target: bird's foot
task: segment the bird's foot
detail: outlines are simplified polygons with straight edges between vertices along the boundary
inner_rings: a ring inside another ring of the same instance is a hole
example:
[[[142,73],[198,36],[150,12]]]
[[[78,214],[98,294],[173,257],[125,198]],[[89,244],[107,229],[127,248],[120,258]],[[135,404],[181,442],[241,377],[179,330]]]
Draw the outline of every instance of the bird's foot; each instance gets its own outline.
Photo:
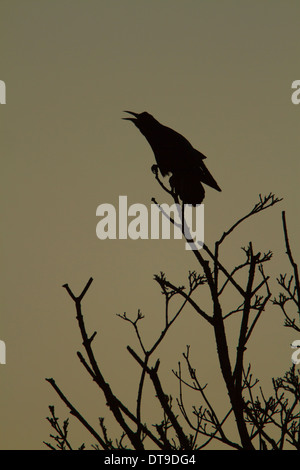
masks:
[[[151,170],[157,177],[158,173],[158,165],[154,164],[153,166],[152,164]]]

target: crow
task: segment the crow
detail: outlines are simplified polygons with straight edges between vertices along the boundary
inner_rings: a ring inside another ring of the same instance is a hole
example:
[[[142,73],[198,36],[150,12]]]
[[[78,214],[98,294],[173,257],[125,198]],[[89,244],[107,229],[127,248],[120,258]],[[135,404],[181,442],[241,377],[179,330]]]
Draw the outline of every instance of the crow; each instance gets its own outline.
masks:
[[[127,117],[123,119],[132,121],[135,125],[146,138],[152,149],[159,169],[163,177],[167,175],[172,174],[169,180],[170,185],[172,189],[180,198],[184,204],[189,204],[194,205],[199,204],[203,201],[205,194],[203,183],[221,192],[221,190],[216,181],[206,167],[203,161],[207,157],[194,148],[186,138],[172,129],[158,122],[153,116],[146,112],[138,113],[130,111],[123,111],[135,117]],[[155,170],[156,166],[154,164],[151,170]]]

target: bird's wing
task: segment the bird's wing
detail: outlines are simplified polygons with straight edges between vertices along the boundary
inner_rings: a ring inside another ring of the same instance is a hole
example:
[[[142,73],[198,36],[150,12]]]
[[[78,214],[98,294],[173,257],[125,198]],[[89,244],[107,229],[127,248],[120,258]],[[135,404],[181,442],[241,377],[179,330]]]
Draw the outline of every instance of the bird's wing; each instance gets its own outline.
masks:
[[[195,149],[193,150],[195,151],[198,158],[201,158],[201,160],[208,158],[201,152]]]
[[[218,191],[222,191],[221,190],[219,186],[207,168],[202,159],[198,161],[198,167],[200,170],[200,178],[202,182],[215,189]]]

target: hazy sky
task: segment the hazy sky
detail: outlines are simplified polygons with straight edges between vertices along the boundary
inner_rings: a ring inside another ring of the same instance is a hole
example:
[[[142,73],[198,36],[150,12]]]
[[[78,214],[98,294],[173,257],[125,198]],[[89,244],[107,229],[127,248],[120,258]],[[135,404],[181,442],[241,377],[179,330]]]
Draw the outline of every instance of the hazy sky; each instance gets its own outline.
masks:
[[[76,351],[82,348],[73,305],[62,285],[66,282],[78,294],[91,276],[95,279],[83,304],[89,332],[98,331],[95,348],[106,378],[127,402],[134,407],[139,369],[126,350],[127,343],[139,349],[133,330],[114,313],[136,314],[139,307],[145,315],[142,328],[149,345],[159,335],[164,313],[160,289],[153,281],[153,274],[164,271],[172,282],[183,285],[189,270],[198,269],[195,258],[185,250],[183,241],[153,240],[99,240],[96,236],[96,207],[104,202],[117,205],[119,195],[127,195],[129,204],[142,203],[149,207],[153,196],[160,202],[169,202],[150,170],[154,157],[145,139],[130,122],[122,120],[124,109],[150,112],[160,121],[185,135],[195,147],[207,155],[207,165],[223,190],[221,194],[207,187],[205,202],[205,241],[210,246],[239,217],[251,209],[260,194],[274,193],[284,199],[280,204],[246,223],[224,247],[222,260],[231,267],[244,256],[239,248],[251,240],[258,251],[274,250],[274,257],[266,268],[273,277],[273,295],[279,293],[274,277],[289,270],[284,248],[280,212],[285,209],[295,258],[300,262],[299,235],[299,129],[300,107],[291,103],[291,83],[299,78],[299,0],[264,0],[210,0],[94,0],[2,0],[0,8],[1,36],[1,60],[0,79],[6,82],[7,104],[1,106],[1,266],[1,322],[0,339],[6,342],[7,364],[1,366],[1,449],[41,449],[50,432],[46,418],[49,404],[54,404],[62,421],[69,413],[44,378],[53,377],[72,401],[96,427],[98,416],[107,416],[112,435],[120,433],[110,420],[108,409],[76,357]],[[212,331],[188,309],[156,354],[161,360],[167,392],[176,395],[179,387],[172,373],[187,343],[193,345],[195,363],[213,398],[221,403],[217,387],[219,376]],[[280,375],[291,366],[289,342],[298,338],[284,327],[280,311],[272,307],[267,310],[248,352],[257,376],[268,387],[271,377]],[[93,442],[71,418],[71,439],[76,444]]]

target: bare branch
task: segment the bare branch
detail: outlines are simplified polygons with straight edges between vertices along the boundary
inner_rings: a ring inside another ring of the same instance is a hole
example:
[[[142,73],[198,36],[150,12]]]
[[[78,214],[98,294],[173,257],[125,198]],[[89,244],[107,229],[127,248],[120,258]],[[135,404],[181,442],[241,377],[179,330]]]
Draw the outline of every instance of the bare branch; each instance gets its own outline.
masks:
[[[288,234],[286,221],[285,212],[284,210],[282,213],[283,228],[284,230],[284,235],[287,253],[289,259],[294,271],[295,281],[295,288],[297,292],[297,298],[298,312],[300,316],[300,285],[299,278],[298,267],[293,258],[292,253],[290,247]]]
[[[281,201],[282,201],[282,198],[277,198],[274,194],[270,193],[268,194],[270,195],[262,197],[260,193],[259,198],[259,202],[255,204],[253,208],[246,215],[242,217],[236,222],[226,231],[225,231],[221,237],[216,243],[218,247],[225,239],[229,235],[244,221],[253,215],[254,215],[270,207],[271,207]]]
[[[69,409],[71,414],[77,418],[83,425],[95,438],[100,444],[104,450],[108,450],[106,443],[105,443],[99,435],[92,427],[83,417],[78,411],[71,403],[66,397],[60,389],[55,382],[53,378],[49,378],[45,381],[49,382],[59,396]]]

